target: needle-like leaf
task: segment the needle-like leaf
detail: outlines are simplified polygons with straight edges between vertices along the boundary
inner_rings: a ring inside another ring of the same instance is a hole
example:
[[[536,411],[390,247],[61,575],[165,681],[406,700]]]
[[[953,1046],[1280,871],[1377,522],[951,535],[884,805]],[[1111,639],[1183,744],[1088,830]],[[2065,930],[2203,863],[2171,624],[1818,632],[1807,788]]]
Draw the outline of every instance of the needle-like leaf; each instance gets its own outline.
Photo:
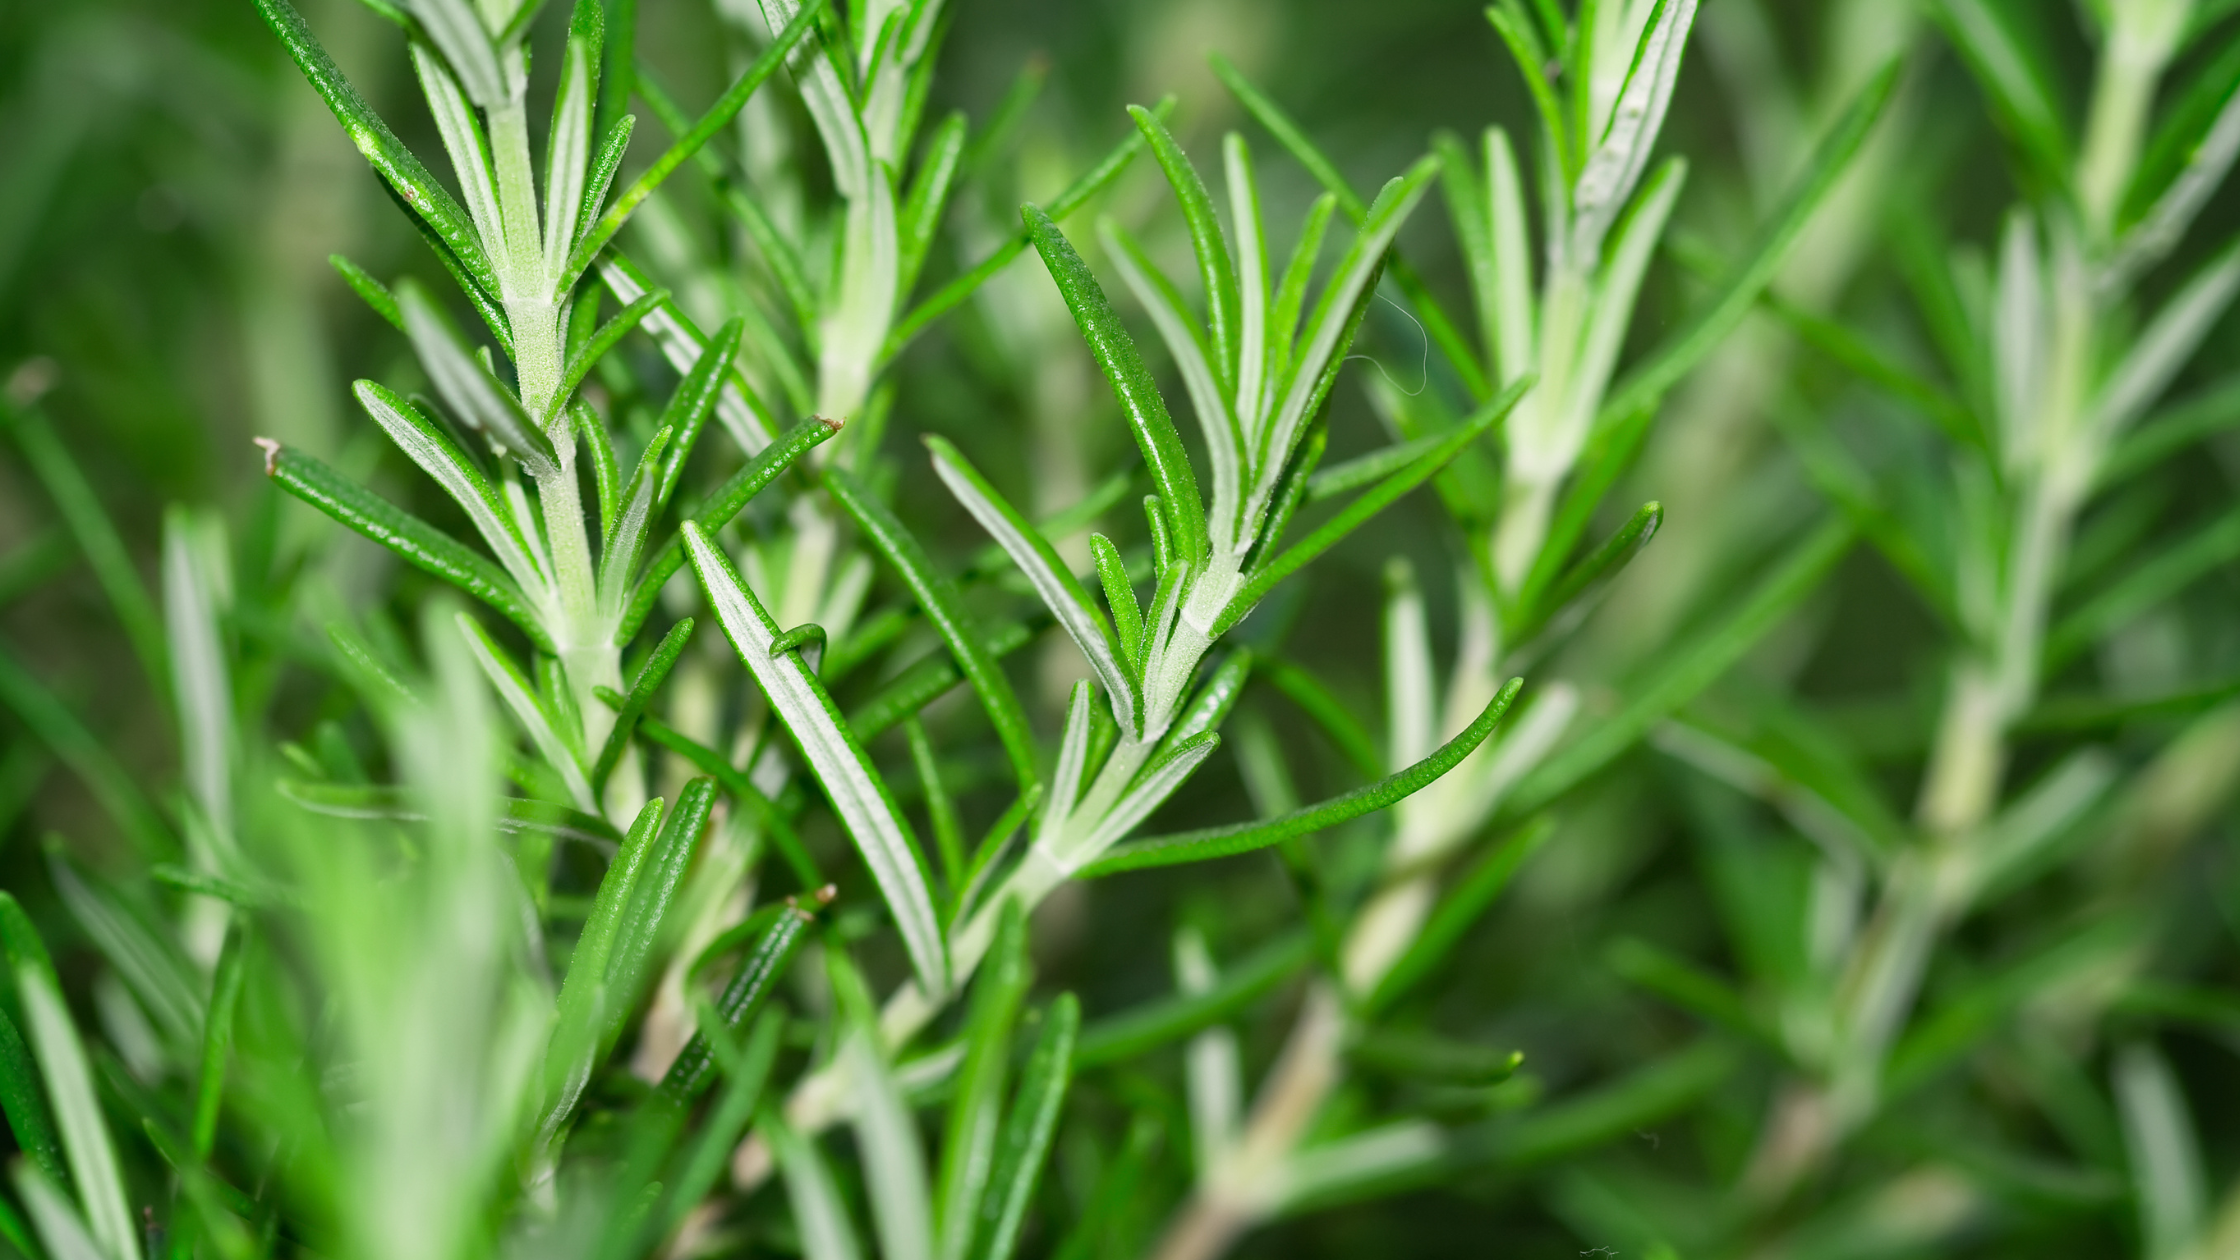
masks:
[[[992,947],[975,974],[965,1028],[965,1052],[947,1117],[935,1187],[939,1255],[945,1260],[962,1260],[972,1254],[982,1200],[989,1186],[997,1156],[1004,1087],[1010,1066],[1012,1031],[1034,973],[1027,957],[1025,916],[1014,900],[1003,908]]]
[[[89,1230],[105,1257],[139,1260],[139,1235],[129,1210],[114,1145],[101,1113],[83,1043],[71,1019],[52,962],[14,897],[0,892],[0,932],[31,1047],[41,1073],[71,1175]]]
[[[571,745],[572,729],[559,721],[507,653],[471,614],[462,611],[454,618],[472,650],[473,657],[545,761],[559,773],[576,807],[590,814],[599,812],[577,749]]]
[[[993,536],[1034,587],[1038,595],[1087,656],[1123,725],[1133,728],[1137,704],[1135,673],[1124,663],[1108,623],[1046,538],[1005,501],[949,442],[931,434],[925,439],[938,475],[979,524]]]
[[[707,828],[716,795],[715,780],[705,777],[689,780],[679,792],[675,809],[668,814],[658,838],[649,849],[615,926],[605,977],[602,1044],[611,1046],[638,1000],[667,915],[702,834]]]
[[[550,579],[530,547],[508,505],[471,457],[455,443],[447,429],[410,402],[375,382],[360,380],[353,389],[362,407],[408,457],[434,480],[466,513],[483,539],[516,583],[524,590],[540,590]]]
[[[1123,410],[1161,496],[1180,557],[1194,569],[1203,568],[1208,546],[1204,508],[1194,472],[1164,403],[1128,332],[1118,319],[1097,280],[1050,217],[1031,204],[1021,209],[1029,234]]]
[[[575,1106],[595,1064],[610,1003],[607,980],[616,940],[660,828],[665,803],[658,797],[644,805],[602,878],[561,987],[552,1035],[544,1066],[544,1097],[541,1103],[540,1134],[548,1141]]]
[[[569,358],[563,370],[561,385],[555,394],[556,406],[569,400],[594,366],[658,308],[671,301],[667,289],[655,289],[639,295],[597,328]]]
[[[685,546],[711,605],[742,662],[784,721],[874,877],[901,933],[921,986],[931,995],[948,991],[947,954],[926,873],[913,836],[880,777],[813,672],[792,652],[773,658],[769,649],[781,631],[723,553],[712,545],[697,523],[687,521],[682,530]]]
[[[606,781],[620,761],[638,721],[682,654],[695,628],[695,621],[689,617],[681,620],[665,634],[649,656],[616,714],[614,724],[593,768],[590,781],[594,794],[604,793]]]
[[[425,227],[451,261],[455,261],[484,296],[494,301],[499,291],[495,273],[471,220],[444,188],[374,112],[342,74],[289,0],[255,0],[257,7],[310,84],[329,107],[366,160]]]
[[[1088,879],[1131,870],[1209,860],[1248,852],[1322,830],[1388,806],[1411,795],[1441,777],[1484,742],[1505,715],[1522,686],[1522,679],[1511,679],[1471,724],[1425,759],[1365,787],[1273,819],[1147,839],[1130,844],[1089,864],[1078,873]]]
[[[1080,1026],[1079,1003],[1072,993],[1063,993],[1043,1012],[1041,1032],[1028,1058],[998,1148],[981,1214],[984,1245],[974,1254],[977,1260],[1010,1260],[1050,1146],[1071,1077],[1073,1054]]]
[[[744,321],[736,318],[723,325],[677,388],[656,424],[674,430],[676,436],[660,466],[661,473],[653,504],[656,511],[668,503],[683,472],[684,466],[720,396],[744,332]]]
[[[1241,324],[1236,272],[1211,199],[1193,164],[1159,119],[1138,105],[1128,109],[1173,190],[1190,233],[1207,304],[1213,373],[1225,390],[1235,379]]]
[[[265,452],[267,475],[291,494],[392,551],[416,568],[456,585],[512,621],[542,650],[553,650],[536,608],[512,579],[490,561],[439,530],[394,506],[311,456],[268,439],[258,439]]]

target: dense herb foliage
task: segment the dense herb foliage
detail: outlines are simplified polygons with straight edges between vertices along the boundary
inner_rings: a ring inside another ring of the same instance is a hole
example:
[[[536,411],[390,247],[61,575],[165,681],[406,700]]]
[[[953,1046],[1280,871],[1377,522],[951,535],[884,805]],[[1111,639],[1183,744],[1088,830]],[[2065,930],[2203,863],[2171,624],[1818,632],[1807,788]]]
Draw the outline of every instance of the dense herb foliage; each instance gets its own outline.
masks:
[[[1501,0],[1487,7],[1260,0],[1022,5],[1010,0],[99,0],[0,13],[0,1116],[0,1255],[42,1260],[747,1256],[906,1260],[1264,1256],[2061,1257],[2240,1260],[2232,1053],[2240,1046],[2240,586],[2240,320],[2240,5],[2228,0]]]

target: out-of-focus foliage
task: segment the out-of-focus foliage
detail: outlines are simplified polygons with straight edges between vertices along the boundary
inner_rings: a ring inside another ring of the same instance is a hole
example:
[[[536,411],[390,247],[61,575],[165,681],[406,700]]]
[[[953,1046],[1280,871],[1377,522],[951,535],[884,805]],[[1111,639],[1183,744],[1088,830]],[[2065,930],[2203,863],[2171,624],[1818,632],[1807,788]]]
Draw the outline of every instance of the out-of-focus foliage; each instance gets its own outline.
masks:
[[[0,1253],[35,1257],[1234,1256],[2240,1257],[2240,634],[2240,317],[2240,7],[2229,0],[1503,0],[1487,10],[1413,0],[831,0],[84,1],[0,10],[0,1107]]]

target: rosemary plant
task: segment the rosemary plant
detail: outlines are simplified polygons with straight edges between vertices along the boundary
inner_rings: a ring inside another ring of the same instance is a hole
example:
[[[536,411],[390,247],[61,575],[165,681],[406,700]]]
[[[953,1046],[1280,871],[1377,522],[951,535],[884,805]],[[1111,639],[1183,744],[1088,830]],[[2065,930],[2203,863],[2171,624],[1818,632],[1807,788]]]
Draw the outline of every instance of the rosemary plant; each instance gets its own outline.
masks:
[[[742,1256],[915,1260],[1508,1253],[1731,1257],[2240,1256],[2225,1060],[2233,1034],[2234,564],[2231,165],[2240,155],[2240,7],[2230,2],[1500,0],[1483,13],[1339,3],[1004,7],[979,1],[251,0],[227,20],[85,0],[0,24],[0,1098],[0,1257],[53,1260]],[[1226,102],[1200,100],[1175,51],[1206,52]],[[1425,127],[1492,101],[1496,123],[1471,140]],[[1421,387],[1381,369],[1422,352]]]
[[[1943,935],[1987,903],[2041,872],[2085,822],[2117,788],[2124,772],[2099,748],[2074,747],[2021,788],[2012,785],[2013,742],[2043,686],[2147,599],[2164,597],[2196,573],[2183,559],[2139,573],[2057,620],[2079,519],[2098,497],[2118,494],[2143,465],[2125,446],[2171,386],[2240,286],[2240,259],[2229,247],[2211,256],[2133,323],[2140,279],[2171,253],[2240,150],[2240,95],[2214,69],[2189,90],[2156,133],[2147,107],[2169,65],[2198,31],[2190,5],[2111,4],[2096,19],[2100,57],[2081,143],[2068,139],[2051,86],[2008,17],[1970,2],[1940,7],[1942,25],[2013,138],[2019,160],[2041,191],[2006,215],[1988,291],[1970,308],[1966,262],[1936,256],[1923,227],[1912,228],[1909,274],[1959,392],[1896,369],[1889,381],[1925,387],[1926,414],[1948,436],[1952,470],[1925,518],[1889,513],[1886,492],[1825,436],[1799,432],[1799,453],[1950,627],[1953,658],[1910,832],[1874,811],[1871,847],[1830,855],[1871,871],[1877,904],[1869,921],[1832,956],[1833,1001],[1814,999],[1783,1018],[1805,1080],[1781,1097],[1747,1184],[1754,1193],[1779,1199],[1887,1104],[1896,1054]],[[1890,365],[1865,343],[1829,331],[1822,338]],[[1950,531],[1951,549],[1923,545],[1933,519]]]

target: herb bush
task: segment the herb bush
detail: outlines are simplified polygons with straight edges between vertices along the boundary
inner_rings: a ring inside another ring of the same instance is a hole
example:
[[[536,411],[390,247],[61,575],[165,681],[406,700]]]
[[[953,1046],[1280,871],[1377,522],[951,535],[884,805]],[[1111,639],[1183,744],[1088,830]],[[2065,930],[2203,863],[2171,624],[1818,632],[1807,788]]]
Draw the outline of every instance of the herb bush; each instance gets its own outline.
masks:
[[[2240,7],[2229,0],[1713,0],[1026,5],[958,0],[260,0],[161,7],[111,1],[0,14],[0,429],[0,1105],[9,1127],[0,1250],[37,1258],[807,1255],[811,1260],[1376,1255],[2240,1257],[2231,1057],[2240,1040],[2235,458]]]

